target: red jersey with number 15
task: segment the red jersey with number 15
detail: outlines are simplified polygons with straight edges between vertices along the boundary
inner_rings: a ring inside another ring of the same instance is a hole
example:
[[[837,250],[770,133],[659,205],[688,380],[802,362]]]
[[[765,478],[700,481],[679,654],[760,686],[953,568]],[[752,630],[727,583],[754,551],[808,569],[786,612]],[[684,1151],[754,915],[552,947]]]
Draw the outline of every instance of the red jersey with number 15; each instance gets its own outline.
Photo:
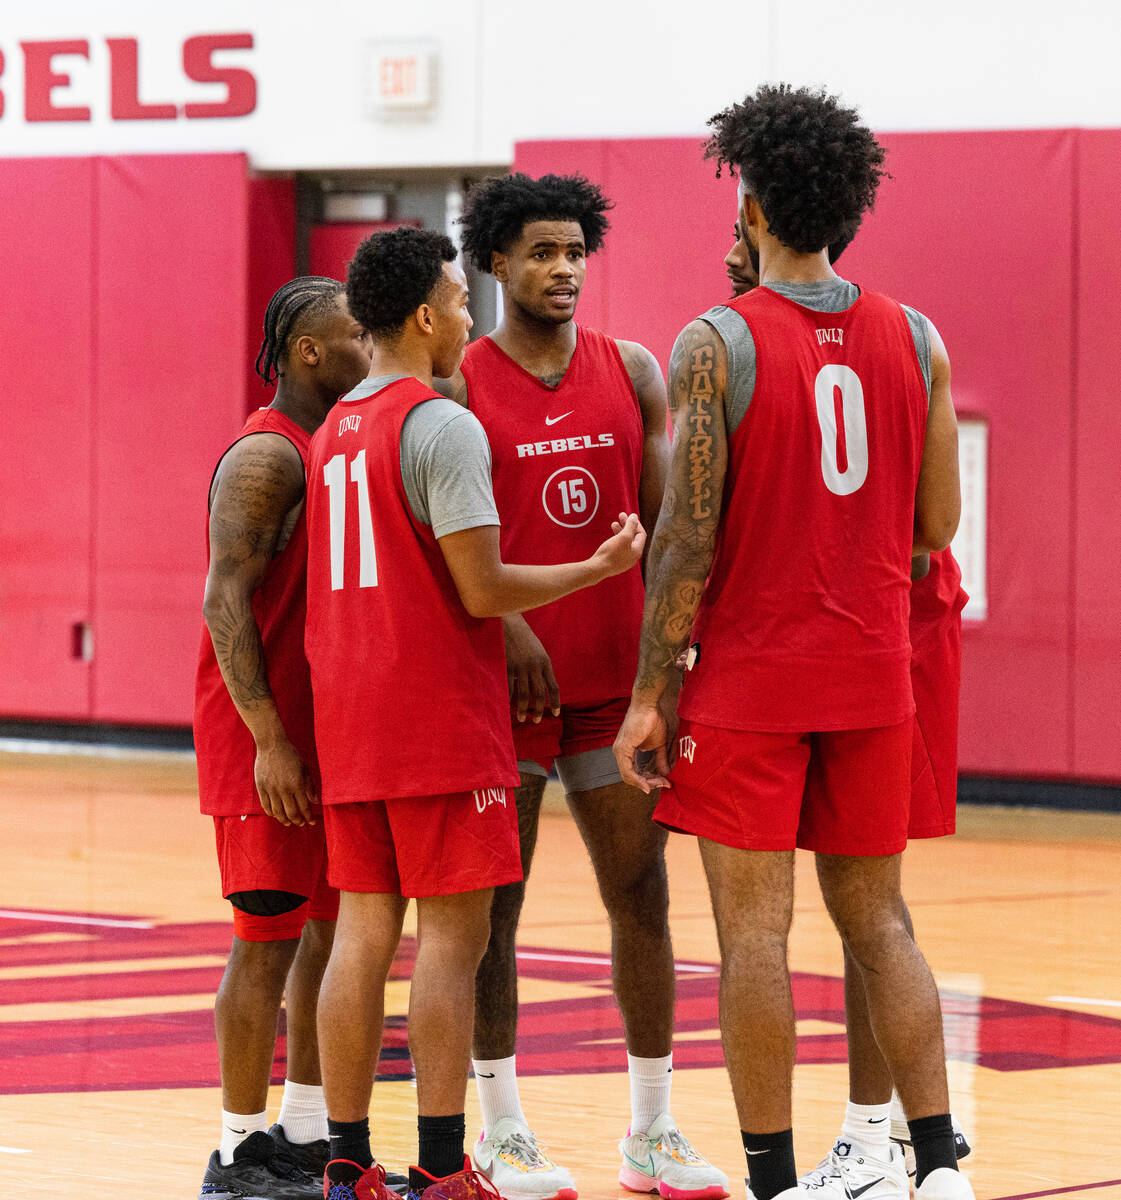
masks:
[[[518,779],[510,731],[501,622],[471,617],[464,608],[431,527],[418,522],[409,504],[401,477],[400,443],[403,421],[414,407],[438,396],[416,379],[403,379],[367,396],[340,399],[312,440],[307,470],[308,588],[306,640],[316,715],[316,735],[325,804],[447,794],[489,787],[516,786]]]
[[[681,714],[714,726],[759,731],[821,731],[878,727],[899,723],[914,711],[909,674],[908,620],[915,495],[929,400],[907,319],[900,305],[884,296],[866,291],[844,312],[816,312],[761,286],[731,304],[751,330],[756,350],[756,383],[747,413],[731,436],[723,512],[713,566],[693,630],[700,656],[683,684]]]
[[[644,431],[639,401],[613,337],[578,326],[576,350],[561,383],[554,389],[526,371],[486,336],[469,346],[462,366],[469,408],[481,421],[491,446],[493,489],[501,523],[501,548],[504,562],[547,564],[584,560],[610,535],[610,525],[620,512],[638,512]],[[636,669],[643,600],[642,575],[638,567],[523,614],[550,657],[563,704],[581,706],[629,695]]]

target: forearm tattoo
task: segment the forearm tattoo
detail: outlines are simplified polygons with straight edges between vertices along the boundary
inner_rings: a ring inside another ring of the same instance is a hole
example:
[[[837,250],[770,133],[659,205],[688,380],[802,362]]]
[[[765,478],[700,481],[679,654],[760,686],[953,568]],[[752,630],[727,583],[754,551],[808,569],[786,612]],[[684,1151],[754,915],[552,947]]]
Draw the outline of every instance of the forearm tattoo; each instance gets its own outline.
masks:
[[[677,431],[660,515],[647,564],[647,595],[643,620],[637,686],[661,691],[677,666],[691,631],[715,550],[727,456],[727,441],[723,412],[726,383],[726,360],[723,346],[714,330],[704,322],[693,322],[679,338],[671,358],[669,398]]]
[[[220,669],[234,704],[243,711],[254,711],[263,702],[272,703],[260,630],[252,608],[252,597],[276,551],[280,535],[303,492],[302,468],[293,469],[292,456],[267,445],[255,446],[248,440],[217,492],[210,522],[211,560],[207,583],[206,620]]]

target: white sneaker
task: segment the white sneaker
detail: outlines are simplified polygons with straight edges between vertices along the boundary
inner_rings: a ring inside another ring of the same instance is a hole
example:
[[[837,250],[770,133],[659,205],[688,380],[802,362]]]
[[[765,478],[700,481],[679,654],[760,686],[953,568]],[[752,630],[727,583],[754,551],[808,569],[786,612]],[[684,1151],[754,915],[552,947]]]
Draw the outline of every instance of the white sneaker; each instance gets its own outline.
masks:
[[[623,1158],[618,1182],[630,1192],[657,1192],[666,1200],[718,1200],[729,1195],[727,1176],[697,1153],[668,1113],[663,1113],[643,1132],[630,1132],[618,1145]]]
[[[910,1182],[907,1175],[904,1155],[898,1146],[889,1142],[887,1159],[871,1153],[859,1143],[850,1139],[838,1139],[831,1154],[832,1164],[844,1196],[851,1200],[863,1197],[867,1200],[910,1200]]]
[[[958,1171],[951,1168],[942,1167],[930,1172],[915,1190],[915,1200],[975,1200],[973,1189],[968,1179]]]
[[[540,1148],[533,1133],[525,1123],[512,1118],[503,1118],[487,1133],[482,1134],[472,1150],[476,1169],[490,1181],[504,1200],[577,1200],[577,1193],[572,1176],[568,1170],[555,1164]]]

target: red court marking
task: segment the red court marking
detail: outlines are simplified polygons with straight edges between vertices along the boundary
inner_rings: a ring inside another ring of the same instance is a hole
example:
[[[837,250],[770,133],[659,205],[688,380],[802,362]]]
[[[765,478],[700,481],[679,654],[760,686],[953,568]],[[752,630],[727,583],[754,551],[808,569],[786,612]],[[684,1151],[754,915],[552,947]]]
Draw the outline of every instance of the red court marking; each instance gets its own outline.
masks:
[[[216,1086],[219,1077],[210,1006],[146,1013],[144,1000],[214,994],[232,934],[229,922],[171,923],[148,929],[101,925],[77,942],[43,943],[29,939],[50,924],[0,920],[0,965],[23,976],[0,979],[0,1008],[39,1003],[77,1003],[109,999],[133,1001],[139,1012],[111,1017],[76,1017],[0,1022],[0,1094]],[[944,989],[941,994],[949,1030],[948,1057],[1001,1072],[1121,1063],[1121,1018]],[[624,1034],[612,988],[610,957],[555,948],[522,947],[519,956],[522,977],[585,985],[588,995],[522,1004],[518,1042],[519,1066],[524,1076],[622,1073],[626,1065]],[[719,1067],[723,1064],[718,1015],[719,974],[716,964],[686,964],[677,981],[676,1030],[694,1036],[677,1044],[677,1068]],[[839,976],[792,972],[796,1015],[833,1028],[797,1039],[799,1063],[845,1063],[843,980]],[[405,1014],[389,1013],[386,1022],[377,1078],[411,1079]],[[391,977],[408,979],[416,950],[412,939],[403,939]],[[282,1081],[287,1043],[280,1037],[273,1082]],[[86,968],[74,974],[51,975],[50,967],[64,964]],[[160,960],[180,959],[175,967],[161,967]],[[181,961],[208,956],[213,964]],[[109,964],[133,969],[105,970]]]
[[[1020,1194],[997,1198],[997,1200],[1035,1200],[1035,1198],[1067,1194],[1074,1192],[1111,1186],[1121,1185],[1121,1179],[1063,1187],[1053,1189]]]

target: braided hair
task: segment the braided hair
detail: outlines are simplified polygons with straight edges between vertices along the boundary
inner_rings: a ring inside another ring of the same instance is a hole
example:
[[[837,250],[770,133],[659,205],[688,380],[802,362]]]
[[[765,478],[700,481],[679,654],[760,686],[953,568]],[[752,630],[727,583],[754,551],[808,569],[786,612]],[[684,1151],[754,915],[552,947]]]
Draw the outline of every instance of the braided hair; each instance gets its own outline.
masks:
[[[275,383],[282,373],[281,367],[295,338],[304,334],[314,321],[333,307],[338,296],[345,291],[344,284],[332,278],[319,276],[302,276],[287,282],[274,293],[267,307],[264,320],[264,338],[253,368],[266,386]]]

